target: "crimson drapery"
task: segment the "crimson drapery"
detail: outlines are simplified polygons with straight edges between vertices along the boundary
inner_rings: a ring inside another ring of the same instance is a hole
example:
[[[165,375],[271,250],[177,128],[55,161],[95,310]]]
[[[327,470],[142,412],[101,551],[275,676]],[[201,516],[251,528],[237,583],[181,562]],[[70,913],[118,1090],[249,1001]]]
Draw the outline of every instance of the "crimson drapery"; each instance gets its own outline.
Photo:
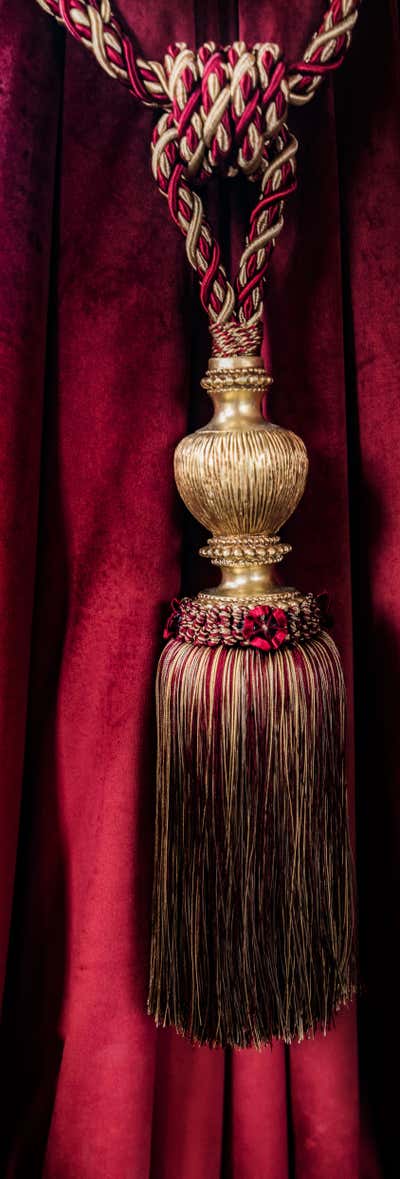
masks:
[[[395,871],[399,749],[398,696],[400,658],[398,349],[399,199],[396,14],[388,0],[365,0],[348,62],[308,107],[291,115],[300,140],[300,184],[275,255],[267,296],[267,346],[276,383],[270,412],[305,438],[312,465],[308,492],[286,534],[294,545],[287,575],[303,588],[331,592],[350,698],[350,772],[355,748],[361,964],[364,991],[359,1004],[359,1064],[355,1008],[340,1014],[335,1031],[300,1046],[234,1053],[193,1048],[171,1031],[157,1031],[145,1013],[149,946],[154,800],[153,677],[167,601],[181,590],[199,585],[199,564],[188,561],[188,522],[173,487],[173,446],[206,407],[197,379],[207,360],[206,332],[180,239],[151,178],[148,156],[153,113],[140,107],[30,0],[0,0],[1,302],[0,330],[1,446],[1,691],[1,962],[4,985],[2,1051],[4,1140],[2,1174],[54,1179],[338,1179],[385,1179],[398,1173],[395,1072],[398,1052],[397,977],[391,963],[398,918]],[[120,0],[119,7],[146,55],[160,58],[170,40],[276,39],[294,59],[321,18],[321,0],[161,3]],[[242,216],[231,195],[213,215],[230,219],[234,247]]]

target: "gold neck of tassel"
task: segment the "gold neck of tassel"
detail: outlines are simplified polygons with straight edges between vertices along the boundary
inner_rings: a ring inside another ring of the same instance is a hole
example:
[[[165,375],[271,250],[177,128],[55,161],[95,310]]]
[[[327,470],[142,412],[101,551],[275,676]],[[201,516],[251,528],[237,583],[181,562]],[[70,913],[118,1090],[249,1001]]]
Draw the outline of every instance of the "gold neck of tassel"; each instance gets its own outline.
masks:
[[[240,356],[225,358],[212,358],[202,384],[212,398],[214,413],[208,424],[182,440],[175,451],[174,466],[176,483],[183,501],[194,516],[213,535],[199,552],[222,570],[220,584],[200,596],[210,598],[257,600],[285,594],[276,567],[292,546],[281,541],[279,531],[294,511],[304,492],[308,468],[307,452],[303,442],[297,435],[266,420],[262,412],[262,400],[272,380],[266,372],[261,357]]]

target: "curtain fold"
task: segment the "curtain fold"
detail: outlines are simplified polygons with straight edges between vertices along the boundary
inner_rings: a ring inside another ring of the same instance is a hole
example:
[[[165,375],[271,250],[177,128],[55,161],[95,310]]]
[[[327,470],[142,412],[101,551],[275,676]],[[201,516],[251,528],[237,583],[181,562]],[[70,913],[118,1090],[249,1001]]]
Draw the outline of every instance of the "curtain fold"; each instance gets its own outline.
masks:
[[[171,1031],[157,1030],[145,1013],[150,932],[155,772],[153,687],[167,602],[201,574],[187,553],[194,534],[173,486],[172,457],[177,440],[208,411],[197,380],[207,364],[207,334],[181,240],[151,177],[148,148],[153,119],[30,0],[0,0],[1,302],[1,610],[0,695],[2,871],[0,909],[5,975],[1,1064],[5,1085],[3,1172],[10,1179],[223,1179],[392,1179],[396,1138],[394,1088],[396,977],[389,971],[395,912],[397,729],[400,612],[398,589],[398,365],[399,179],[395,67],[398,27],[390,0],[370,0],[362,9],[350,56],[334,83],[322,87],[313,103],[291,115],[299,142],[299,190],[287,205],[286,224],[275,254],[266,297],[266,348],[275,378],[270,415],[305,438],[312,470],[304,501],[285,532],[293,547],[286,578],[304,589],[331,593],[349,697],[349,778],[359,877],[362,995],[358,1039],[356,1006],[339,1014],[335,1030],[303,1045],[227,1053],[192,1047]],[[161,58],[170,40],[226,39],[278,40],[288,57],[296,58],[322,15],[321,0],[180,5],[121,0],[119,7],[145,55]],[[213,215],[226,221],[231,210],[230,238],[234,250],[240,218],[235,203],[212,194]]]
[[[0,6],[1,30],[0,147],[2,161],[0,199],[1,307],[0,334],[0,394],[1,398],[0,477],[1,594],[0,727],[2,786],[0,793],[0,989],[2,993],[7,952],[18,833],[30,659],[30,644],[35,578],[43,397],[46,357],[49,276],[59,93],[60,89],[53,28],[39,30],[34,10],[3,0]]]

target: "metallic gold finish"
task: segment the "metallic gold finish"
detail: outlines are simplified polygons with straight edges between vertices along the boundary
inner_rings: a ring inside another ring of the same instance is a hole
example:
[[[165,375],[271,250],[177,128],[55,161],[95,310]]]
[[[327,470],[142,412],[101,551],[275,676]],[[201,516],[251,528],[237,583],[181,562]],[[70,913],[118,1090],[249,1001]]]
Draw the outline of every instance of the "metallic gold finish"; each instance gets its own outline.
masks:
[[[227,568],[223,568],[220,583],[215,589],[209,589],[207,595],[210,599],[221,598],[230,598],[257,597],[266,602],[268,595],[274,592],[279,587],[279,583],[273,565],[260,565],[248,567],[240,564]]]
[[[214,357],[210,358],[208,367],[210,372],[217,371],[254,368],[259,368],[263,370],[264,366],[262,358],[258,356],[248,356],[238,355],[240,356],[218,357]]]
[[[299,607],[307,601],[307,594],[302,593],[291,587],[283,587],[272,582],[270,588],[264,589],[259,587],[259,591],[243,595],[235,595],[235,601],[239,606],[252,607],[258,604],[277,606],[284,609]],[[200,592],[195,599],[203,606],[222,606],[226,604],[227,594],[221,594],[221,584],[215,590]]]
[[[202,387],[206,389],[212,397],[220,390],[231,390],[243,388],[244,381],[247,388],[259,393],[266,392],[269,386],[273,383],[273,379],[266,372],[264,367],[250,365],[226,370],[219,368],[215,371],[209,369],[201,381]]]
[[[206,426],[183,439],[175,451],[174,464],[177,487],[188,509],[214,536],[202,553],[223,567],[222,580],[216,591],[210,591],[210,596],[243,597],[265,594],[279,583],[272,565],[283,557],[289,546],[282,545],[277,534],[295,509],[304,491],[308,467],[307,453],[303,442],[293,433],[265,420],[261,412],[261,398],[270,379],[254,357],[233,359],[236,367],[223,371],[220,359],[216,370],[210,367],[203,383],[213,399],[214,415]],[[237,360],[249,362],[238,367]]]
[[[257,535],[237,535],[231,536],[217,536],[209,539],[206,546],[200,549],[200,555],[207,557],[215,565],[231,567],[233,563],[239,563],[244,566],[253,566],[262,563],[268,564],[280,562],[291,549],[289,544],[281,542],[279,536]]]

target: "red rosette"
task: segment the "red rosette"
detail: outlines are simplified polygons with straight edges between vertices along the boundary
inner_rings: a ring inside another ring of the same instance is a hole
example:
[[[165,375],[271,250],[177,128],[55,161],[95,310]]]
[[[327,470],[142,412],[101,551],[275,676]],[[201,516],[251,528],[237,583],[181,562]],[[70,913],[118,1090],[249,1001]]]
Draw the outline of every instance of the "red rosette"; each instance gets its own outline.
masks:
[[[267,605],[260,605],[251,609],[244,620],[242,630],[243,638],[248,645],[267,652],[279,649],[288,638],[289,632],[287,615],[284,610]]]

